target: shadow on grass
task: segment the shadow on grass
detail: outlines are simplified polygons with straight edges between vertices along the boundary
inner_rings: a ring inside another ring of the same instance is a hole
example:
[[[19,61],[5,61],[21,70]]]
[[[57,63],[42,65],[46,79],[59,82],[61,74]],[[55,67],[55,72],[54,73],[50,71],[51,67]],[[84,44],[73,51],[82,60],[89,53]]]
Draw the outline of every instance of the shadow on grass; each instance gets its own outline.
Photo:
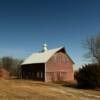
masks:
[[[75,81],[66,81],[68,82],[62,81],[56,81],[58,82],[53,82],[60,85],[62,86],[65,87],[77,88],[77,82]]]
[[[88,86],[79,86],[77,82],[78,81],[70,81],[68,82],[57,82],[57,84],[61,84],[61,86],[66,87],[68,87],[76,89],[82,89],[89,90],[100,91],[100,87],[94,87],[96,88],[86,85]]]

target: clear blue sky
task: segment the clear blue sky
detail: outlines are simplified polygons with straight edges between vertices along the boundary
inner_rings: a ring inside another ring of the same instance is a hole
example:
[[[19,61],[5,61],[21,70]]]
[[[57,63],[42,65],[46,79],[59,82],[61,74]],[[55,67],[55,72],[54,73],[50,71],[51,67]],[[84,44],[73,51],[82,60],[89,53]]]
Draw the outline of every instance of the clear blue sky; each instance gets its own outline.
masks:
[[[65,46],[67,51],[71,57],[77,65],[83,64],[86,62],[83,56],[85,52],[85,49],[83,49],[82,44],[86,38],[99,32],[100,32],[100,0],[0,0],[0,57],[5,56],[11,56],[19,58],[24,58],[26,57],[33,52],[40,51],[41,47],[41,46],[44,42],[48,43],[48,47],[49,49],[54,48],[61,46]]]

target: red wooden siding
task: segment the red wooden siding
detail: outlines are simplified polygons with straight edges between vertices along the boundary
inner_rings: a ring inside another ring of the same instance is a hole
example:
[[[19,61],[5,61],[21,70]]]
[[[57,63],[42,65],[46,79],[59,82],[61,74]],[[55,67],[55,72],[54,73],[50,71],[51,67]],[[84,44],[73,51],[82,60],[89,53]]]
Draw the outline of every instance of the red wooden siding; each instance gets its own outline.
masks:
[[[45,65],[45,80],[46,82],[53,81],[57,81],[58,80],[63,81],[67,81],[74,80],[73,73],[73,65],[72,61],[68,58],[64,52],[60,51],[56,53]]]

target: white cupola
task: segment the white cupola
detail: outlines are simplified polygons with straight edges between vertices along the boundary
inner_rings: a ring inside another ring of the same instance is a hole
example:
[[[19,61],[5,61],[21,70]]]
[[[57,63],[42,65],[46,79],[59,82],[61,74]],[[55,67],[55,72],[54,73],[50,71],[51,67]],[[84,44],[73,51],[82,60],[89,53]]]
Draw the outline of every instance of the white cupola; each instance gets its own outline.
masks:
[[[46,52],[48,49],[48,45],[47,44],[43,44],[43,52]]]

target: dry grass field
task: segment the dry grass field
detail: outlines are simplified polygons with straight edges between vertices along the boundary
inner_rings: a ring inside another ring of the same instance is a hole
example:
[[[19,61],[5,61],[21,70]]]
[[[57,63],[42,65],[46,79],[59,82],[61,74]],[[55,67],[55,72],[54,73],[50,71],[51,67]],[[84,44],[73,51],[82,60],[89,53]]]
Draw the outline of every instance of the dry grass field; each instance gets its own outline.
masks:
[[[21,80],[0,80],[0,100],[100,100],[100,91],[86,90],[70,88],[71,87],[65,87],[58,84],[50,83],[46,83],[33,81]]]

